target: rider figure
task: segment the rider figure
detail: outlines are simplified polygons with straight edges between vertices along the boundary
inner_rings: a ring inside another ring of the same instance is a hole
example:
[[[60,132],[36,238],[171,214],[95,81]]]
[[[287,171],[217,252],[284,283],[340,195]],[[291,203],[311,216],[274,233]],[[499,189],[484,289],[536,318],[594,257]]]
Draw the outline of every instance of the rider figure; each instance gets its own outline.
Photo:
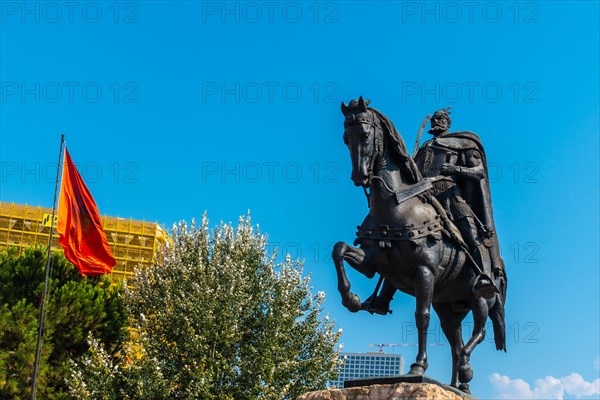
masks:
[[[415,157],[415,161],[424,177],[434,178],[432,193],[441,204],[449,217],[458,228],[467,247],[468,252],[477,265],[473,267],[477,276],[473,289],[475,295],[490,298],[498,291],[492,278],[492,257],[486,245],[494,241],[484,241],[495,234],[489,226],[481,222],[461,191],[461,187],[468,187],[460,184],[467,180],[477,183],[487,177],[482,160],[484,156],[475,143],[479,143],[479,139],[469,131],[455,134],[448,132],[451,124],[448,108],[435,112],[430,120],[431,128],[429,132],[435,137],[423,144]],[[390,283],[385,280],[380,295],[369,297],[362,305],[362,309],[384,315],[389,312],[389,305],[396,290]]]

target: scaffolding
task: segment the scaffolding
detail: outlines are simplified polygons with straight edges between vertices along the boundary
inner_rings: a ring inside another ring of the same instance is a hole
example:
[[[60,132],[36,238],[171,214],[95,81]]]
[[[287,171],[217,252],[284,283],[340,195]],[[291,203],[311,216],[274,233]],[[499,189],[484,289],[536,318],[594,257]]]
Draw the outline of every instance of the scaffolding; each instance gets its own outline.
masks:
[[[168,240],[168,236],[158,223],[149,222],[115,217],[103,216],[102,223],[107,239],[117,263],[110,274],[113,281],[132,277],[135,267],[142,266],[149,266],[152,262],[158,248]],[[49,237],[52,215],[52,209],[42,207],[0,202],[0,250],[4,251],[11,247],[15,247],[20,254],[24,248],[38,245],[47,246]],[[58,242],[58,234],[54,234],[52,244],[52,249],[60,249]],[[56,227],[57,219],[55,215],[54,226]]]

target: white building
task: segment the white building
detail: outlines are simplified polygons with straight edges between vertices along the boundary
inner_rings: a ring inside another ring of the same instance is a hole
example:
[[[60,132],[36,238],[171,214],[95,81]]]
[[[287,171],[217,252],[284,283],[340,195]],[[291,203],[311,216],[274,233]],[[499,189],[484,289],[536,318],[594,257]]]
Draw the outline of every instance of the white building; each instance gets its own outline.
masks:
[[[342,364],[338,379],[329,382],[329,388],[343,388],[345,380],[351,380],[365,378],[373,378],[390,377],[402,375],[404,370],[404,361],[401,355],[397,354],[388,354],[381,352],[372,352],[368,353],[341,353],[340,357]]]

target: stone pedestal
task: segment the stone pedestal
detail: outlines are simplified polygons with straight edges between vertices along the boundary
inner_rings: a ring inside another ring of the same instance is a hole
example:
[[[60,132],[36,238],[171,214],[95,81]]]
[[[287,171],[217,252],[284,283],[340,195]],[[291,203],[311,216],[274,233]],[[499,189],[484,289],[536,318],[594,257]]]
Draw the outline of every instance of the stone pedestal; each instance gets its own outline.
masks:
[[[452,391],[439,385],[432,383],[404,383],[382,384],[374,384],[367,386],[359,386],[341,389],[334,389],[311,392],[302,395],[296,400],[457,400],[474,399],[474,397],[464,394],[456,390]]]

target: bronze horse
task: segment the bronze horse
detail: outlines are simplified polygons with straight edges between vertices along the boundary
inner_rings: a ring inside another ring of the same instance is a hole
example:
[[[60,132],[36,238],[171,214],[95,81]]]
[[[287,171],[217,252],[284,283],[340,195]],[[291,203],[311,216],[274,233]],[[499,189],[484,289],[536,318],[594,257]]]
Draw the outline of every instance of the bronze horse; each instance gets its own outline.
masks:
[[[368,214],[358,229],[356,244],[361,247],[354,247],[344,242],[335,243],[332,255],[338,278],[338,288],[344,306],[354,313],[361,309],[361,302],[358,296],[352,293],[344,267],[344,261],[361,273],[370,278],[378,274],[399,290],[416,297],[415,319],[418,330],[418,354],[408,374],[423,375],[428,366],[426,347],[431,305],[439,317],[442,329],[450,344],[452,355],[452,375],[450,385],[468,393],[473,372],[469,363],[472,351],[485,338],[485,326],[488,316],[492,319],[496,349],[506,351],[504,312],[506,289],[506,275],[493,276],[499,292],[489,299],[474,296],[472,289],[476,277],[465,250],[452,237],[439,208],[434,206],[435,201],[429,193],[431,182],[421,176],[402,139],[389,119],[366,103],[362,98],[347,105],[342,102],[342,111],[345,117],[344,141],[350,152],[352,163],[352,180],[355,185],[370,189]],[[470,310],[473,314],[474,326],[472,335],[465,346],[463,341],[461,323]]]

